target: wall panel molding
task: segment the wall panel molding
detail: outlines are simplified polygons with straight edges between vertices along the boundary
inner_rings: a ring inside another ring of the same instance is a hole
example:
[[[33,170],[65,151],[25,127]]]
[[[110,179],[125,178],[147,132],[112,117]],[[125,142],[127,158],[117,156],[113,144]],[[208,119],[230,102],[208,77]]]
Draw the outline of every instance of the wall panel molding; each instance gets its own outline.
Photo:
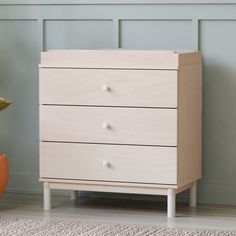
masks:
[[[114,24],[113,19],[96,19],[98,18],[90,19],[84,19],[79,18],[75,19],[68,19],[62,18],[60,19],[44,19],[44,50],[67,49],[86,49],[90,48],[94,49],[98,48],[114,48]],[[57,38],[57,40],[54,39]]]
[[[192,19],[192,32],[193,36],[192,34],[193,45],[193,49],[197,51],[199,50],[199,19],[194,18],[196,19]]]
[[[37,20],[38,24],[38,28],[39,46],[40,51],[44,51],[44,19],[38,18]]]
[[[113,19],[113,38],[114,48],[120,48],[120,21],[122,20],[115,18],[117,19]]]
[[[121,23],[120,27],[121,31],[120,38],[120,46],[124,48],[130,48],[134,49],[138,48],[143,49],[159,49],[166,50],[170,49],[174,50],[179,48],[186,49],[195,49],[191,46],[193,45],[192,32],[192,23],[191,19],[168,19],[170,18],[163,19],[159,19],[155,18],[151,19],[145,19],[120,19]]]
[[[108,5],[106,4],[112,5],[110,4],[121,5],[137,5],[141,4],[146,5],[161,4],[170,5],[174,4],[187,5],[200,5],[217,4],[221,5],[236,4],[234,0],[55,0],[4,0],[0,0],[0,5],[95,5],[99,4],[99,5],[103,4]]]
[[[236,1],[210,0],[93,0],[0,0],[0,25],[4,24],[0,32],[9,36],[0,38],[0,65],[1,69],[0,86],[0,95],[13,100],[13,105],[0,116],[5,125],[0,131],[0,151],[9,154],[12,178],[9,187],[9,191],[41,193],[41,186],[37,178],[38,164],[38,92],[38,66],[41,51],[47,50],[48,45],[62,48],[72,44],[73,48],[88,47],[121,48],[124,42],[131,47],[134,43],[137,48],[150,46],[156,49],[165,46],[169,48],[176,46],[190,47],[195,50],[202,50],[204,58],[204,130],[204,150],[203,177],[199,185],[199,200],[203,203],[236,204],[235,192],[236,178],[236,162],[234,146],[236,135],[234,131],[236,126],[236,112],[229,108],[234,107],[236,82],[236,72],[234,68],[236,32]],[[20,28],[15,27],[7,29],[4,22],[19,22]],[[159,36],[160,32],[170,36],[169,40]],[[23,110],[18,107],[18,100],[25,104]],[[29,21],[33,21],[35,25],[28,25]],[[175,33],[177,26],[181,34]],[[19,43],[19,47],[14,47],[13,43]],[[63,40],[58,38],[64,36]],[[124,32],[124,22],[126,27]],[[175,40],[179,42],[175,45]]]

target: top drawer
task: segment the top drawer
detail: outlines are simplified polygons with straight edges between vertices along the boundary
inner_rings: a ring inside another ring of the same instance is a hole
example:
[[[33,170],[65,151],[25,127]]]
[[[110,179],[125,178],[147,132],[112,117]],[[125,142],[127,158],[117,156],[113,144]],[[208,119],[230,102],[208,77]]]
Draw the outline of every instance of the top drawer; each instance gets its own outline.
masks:
[[[177,71],[165,70],[131,70],[97,69],[46,69],[42,68],[40,71],[40,104],[82,105],[109,106],[122,106],[145,107],[166,107],[177,108]]]

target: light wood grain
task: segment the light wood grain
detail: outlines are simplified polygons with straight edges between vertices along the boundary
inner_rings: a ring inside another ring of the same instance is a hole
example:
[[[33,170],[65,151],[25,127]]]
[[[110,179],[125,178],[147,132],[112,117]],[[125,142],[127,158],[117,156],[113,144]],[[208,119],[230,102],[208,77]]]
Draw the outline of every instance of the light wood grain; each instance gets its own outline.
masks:
[[[40,153],[41,157],[40,162],[40,176],[48,178],[78,179],[83,180],[117,181],[120,182],[134,182],[166,184],[177,184],[177,178],[176,172],[177,166],[177,152],[176,148],[150,147],[107,145],[60,143],[52,143],[42,142],[40,146]],[[104,164],[108,164],[105,167]]]
[[[40,67],[53,67],[76,68],[109,68],[132,69],[178,69],[179,66],[191,64],[201,64],[201,54],[198,52],[181,52],[169,51],[141,50],[74,50],[72,51],[68,50],[63,51],[57,51],[41,52],[41,63]]]
[[[157,188],[144,188],[141,186],[137,187],[127,186],[122,186],[110,185],[105,187],[100,185],[88,185],[80,183],[75,184],[71,183],[65,183],[59,182],[57,183],[53,182],[50,184],[50,188],[55,189],[59,189],[68,190],[68,189],[72,190],[85,191],[102,192],[121,193],[140,194],[162,195],[167,195],[167,189],[161,187]]]
[[[157,145],[176,146],[177,142],[177,113],[176,109],[167,109],[127,108],[82,107],[66,106],[40,106],[40,139],[46,141],[88,142],[99,143],[141,144],[142,145]],[[107,128],[103,128],[102,126],[105,121],[110,126]]]
[[[180,68],[179,72],[178,85],[178,128],[178,186],[184,185],[200,178],[201,177],[202,143],[202,70],[201,65],[193,65]]]
[[[177,108],[177,71],[144,70],[114,70],[92,69],[40,69],[40,104],[47,104],[91,105],[112,106],[125,106],[148,107],[168,107]]]
[[[104,187],[109,186],[135,187],[142,188],[163,188],[167,189],[170,188],[177,189],[177,185],[165,184],[157,184],[143,183],[125,182],[102,181],[84,180],[80,180],[66,179],[62,179],[48,178],[42,177],[38,180],[42,182],[57,183],[73,184],[92,185],[100,185]],[[193,186],[191,184],[187,186],[189,187]],[[180,190],[182,189],[181,187]]]

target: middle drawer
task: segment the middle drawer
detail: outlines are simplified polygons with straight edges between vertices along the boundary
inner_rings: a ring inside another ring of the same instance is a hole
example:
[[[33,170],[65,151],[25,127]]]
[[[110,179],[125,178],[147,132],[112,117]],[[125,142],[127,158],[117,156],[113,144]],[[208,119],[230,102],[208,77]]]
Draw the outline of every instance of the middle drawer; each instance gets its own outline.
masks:
[[[40,108],[40,140],[45,141],[83,142],[94,143],[110,143],[125,144],[152,145],[175,146],[177,145],[177,109],[166,109],[136,108],[89,107],[73,106],[52,106],[42,105]]]

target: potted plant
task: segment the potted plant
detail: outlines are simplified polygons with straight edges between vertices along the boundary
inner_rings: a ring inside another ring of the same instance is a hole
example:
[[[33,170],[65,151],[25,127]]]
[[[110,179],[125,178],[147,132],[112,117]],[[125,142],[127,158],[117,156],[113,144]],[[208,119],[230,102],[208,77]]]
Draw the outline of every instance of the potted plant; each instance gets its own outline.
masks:
[[[4,193],[8,182],[9,177],[9,173],[8,162],[5,154],[0,153],[0,196],[1,198]],[[0,98],[0,111],[1,111],[8,107],[8,106],[12,103],[2,98]]]

